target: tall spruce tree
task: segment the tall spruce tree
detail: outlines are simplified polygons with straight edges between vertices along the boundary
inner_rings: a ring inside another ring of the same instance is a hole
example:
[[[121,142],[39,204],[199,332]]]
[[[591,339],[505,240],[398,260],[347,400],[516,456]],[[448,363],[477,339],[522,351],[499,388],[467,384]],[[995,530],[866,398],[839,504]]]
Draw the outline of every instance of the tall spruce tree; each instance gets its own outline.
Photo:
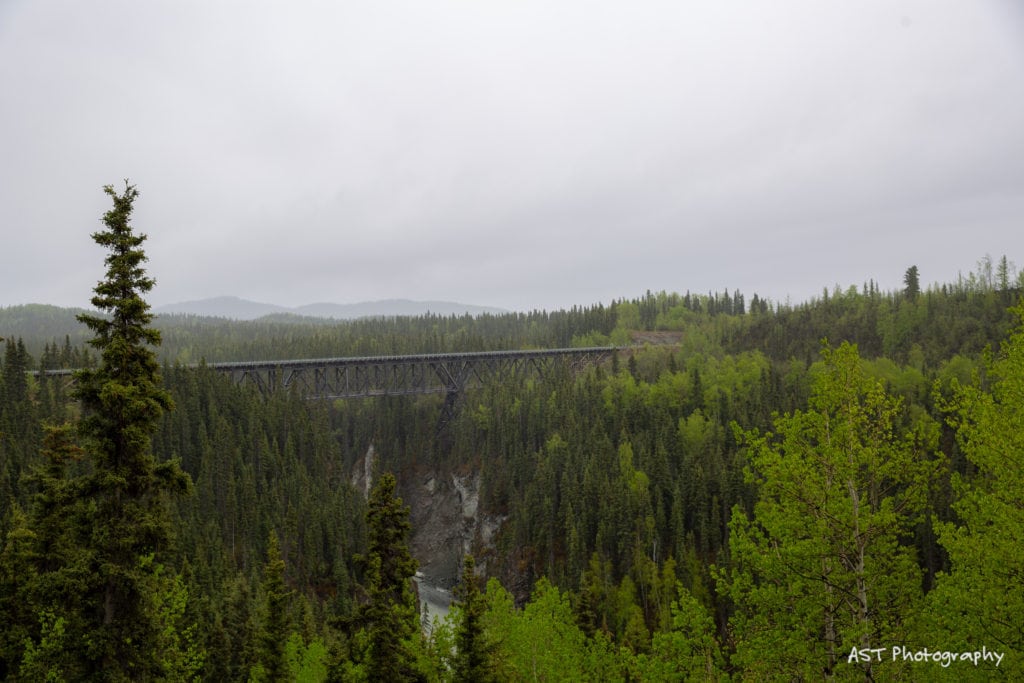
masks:
[[[417,603],[410,583],[418,565],[408,550],[407,539],[410,528],[409,509],[396,494],[396,479],[391,473],[385,473],[371,491],[367,511],[368,533],[367,580],[370,602],[366,609],[365,617],[368,624],[369,653],[367,671],[370,681],[412,681],[426,679],[416,666],[416,638],[420,637]]]
[[[275,681],[285,679],[285,648],[290,632],[290,622],[289,601],[293,597],[285,582],[285,562],[281,556],[277,532],[271,531],[268,538],[268,546],[266,560],[263,570],[262,588],[263,600],[256,646],[259,661],[249,680],[262,681]]]
[[[37,489],[32,498],[29,516],[21,518],[9,534],[7,546],[0,555],[0,623],[5,624],[3,641],[5,646],[0,653],[0,679],[28,680],[57,676],[73,679],[84,676],[84,642],[69,636],[82,632],[82,576],[88,574],[90,557],[80,542],[80,531],[86,525],[74,523],[78,511],[76,483],[67,478],[68,466],[81,458],[81,450],[73,443],[74,425],[47,428],[41,451],[44,464],[34,467],[26,480]]]
[[[83,314],[77,318],[96,334],[89,343],[101,353],[99,367],[77,371],[74,397],[81,403],[82,415],[78,431],[89,467],[74,483],[79,502],[72,522],[88,556],[88,572],[79,573],[79,611],[69,623],[80,624],[84,632],[73,634],[80,644],[86,676],[102,680],[138,680],[160,676],[158,652],[161,624],[150,600],[159,570],[159,559],[173,540],[167,504],[167,494],[187,492],[192,482],[175,461],[157,463],[151,451],[151,439],[164,411],[173,408],[169,393],[162,388],[158,362],[152,347],[160,344],[160,333],[150,326],[153,317],[143,296],[155,283],[145,272],[144,235],[133,233],[130,220],[138,190],[128,182],[120,195],[110,185],[104,188],[114,205],[102,218],[105,228],[93,234],[95,242],[108,250],[106,277],[97,284],[92,302],[99,315]]]
[[[41,436],[38,429],[37,410],[35,403],[29,399],[28,371],[32,361],[22,340],[6,339],[0,382],[0,515],[4,514],[11,502],[21,499],[20,479],[38,451]]]
[[[14,504],[5,521],[9,528],[0,551],[0,637],[0,680],[10,680],[15,678],[24,656],[25,642],[38,635],[38,620],[27,592],[33,583],[36,545],[35,537],[21,508]]]
[[[920,286],[919,271],[917,266],[913,265],[907,269],[904,275],[904,282],[905,286],[904,293],[905,297],[911,301],[915,301],[920,292]]]
[[[459,619],[455,633],[455,644],[456,654],[454,662],[453,680],[458,683],[481,683],[496,680],[492,659],[495,655],[496,647],[484,630],[483,622],[487,607],[487,602],[478,585],[475,570],[475,562],[472,555],[465,555],[462,576],[457,596],[459,600]]]

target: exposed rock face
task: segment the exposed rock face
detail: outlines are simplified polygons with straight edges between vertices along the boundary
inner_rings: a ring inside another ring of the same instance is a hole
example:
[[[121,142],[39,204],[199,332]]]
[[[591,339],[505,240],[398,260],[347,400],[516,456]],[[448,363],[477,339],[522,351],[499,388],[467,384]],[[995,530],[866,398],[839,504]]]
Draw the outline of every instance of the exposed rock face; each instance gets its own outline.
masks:
[[[412,535],[410,545],[413,556],[419,561],[422,574],[434,585],[449,588],[456,583],[461,564],[461,558],[468,541],[467,530],[473,522],[464,518],[462,500],[459,492],[450,480],[430,472],[426,477],[406,484],[403,488],[405,501],[411,508]]]
[[[479,500],[479,492],[480,480],[479,475],[462,478],[454,474],[452,476],[452,483],[459,495],[462,507],[462,515],[465,520],[476,520]],[[468,547],[464,549],[468,551]]]
[[[462,555],[471,552],[479,556],[481,551],[490,548],[503,519],[495,516],[482,514],[479,508],[480,490],[480,474],[459,475],[455,472],[430,471],[398,475],[399,494],[410,509],[411,535],[410,550],[419,563],[419,572],[424,580],[439,588],[452,588],[460,579]],[[371,444],[365,456],[356,462],[352,477],[352,485],[368,497],[373,481],[373,472],[378,456]],[[477,557],[477,572],[483,574],[486,570],[485,563]]]
[[[484,551],[492,550],[496,534],[504,520],[503,517],[485,514],[479,510],[480,489],[481,483],[479,474],[462,477],[452,473],[451,478],[452,484],[460,497],[463,521],[463,554],[474,553],[477,575],[486,574],[486,563],[482,556]]]
[[[356,489],[364,492],[364,498],[369,499],[369,494],[372,488],[373,480],[373,471],[376,460],[376,455],[374,446],[371,442],[364,457],[355,463],[351,479],[352,486]]]

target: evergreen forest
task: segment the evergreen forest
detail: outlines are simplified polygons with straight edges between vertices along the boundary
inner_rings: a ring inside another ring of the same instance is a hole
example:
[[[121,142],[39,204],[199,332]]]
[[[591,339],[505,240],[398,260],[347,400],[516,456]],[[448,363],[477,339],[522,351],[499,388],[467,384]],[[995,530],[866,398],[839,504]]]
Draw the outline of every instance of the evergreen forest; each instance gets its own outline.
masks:
[[[735,292],[657,293],[557,311],[336,321],[276,315],[250,322],[149,313],[144,236],[131,227],[135,187],[105,188],[113,205],[93,239],[106,253],[106,271],[87,312],[37,305],[0,308],[0,679],[18,681],[432,681],[1023,680],[1024,671],[1024,278],[1009,259],[986,257],[948,283],[924,285],[916,265],[907,267],[900,290],[882,291],[870,280],[793,305]],[[207,366],[215,362],[575,347],[617,346],[609,362],[584,370],[528,375],[468,390],[449,424],[437,429],[444,396],[394,396],[316,402],[286,391],[263,394]],[[478,480],[474,525],[452,580],[455,600],[444,618],[424,616],[413,579],[420,565],[409,546],[427,480]]]

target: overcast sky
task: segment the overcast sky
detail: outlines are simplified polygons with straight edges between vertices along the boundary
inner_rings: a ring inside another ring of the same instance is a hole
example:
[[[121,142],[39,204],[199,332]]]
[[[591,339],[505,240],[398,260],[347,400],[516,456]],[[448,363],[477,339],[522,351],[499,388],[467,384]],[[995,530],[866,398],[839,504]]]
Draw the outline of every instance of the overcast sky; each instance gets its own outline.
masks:
[[[656,291],[739,291],[793,302],[873,278],[885,289],[899,288],[907,266],[918,264],[923,284],[953,280],[987,253],[1024,265],[1024,8],[1019,0],[677,1],[452,0],[281,2],[2,0],[0,15],[0,307],[30,302],[85,307],[103,270],[104,251],[90,240],[110,202],[101,187],[130,179],[140,191],[133,225],[146,235],[154,306],[226,294],[282,305],[398,298],[448,300],[520,310],[586,305]]]

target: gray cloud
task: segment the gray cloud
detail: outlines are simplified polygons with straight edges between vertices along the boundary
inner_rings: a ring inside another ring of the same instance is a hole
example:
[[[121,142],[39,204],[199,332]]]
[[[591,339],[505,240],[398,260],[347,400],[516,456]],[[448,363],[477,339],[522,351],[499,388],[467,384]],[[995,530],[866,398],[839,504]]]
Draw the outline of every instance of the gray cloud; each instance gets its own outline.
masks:
[[[83,306],[102,271],[102,255],[88,237],[107,205],[99,187],[129,177],[141,189],[135,224],[148,235],[155,304],[229,293],[286,305],[398,297],[454,300],[521,309],[572,306],[657,290],[739,289],[779,299],[814,296],[823,286],[857,284],[869,277],[895,288],[905,268],[916,262],[925,281],[952,279],[986,252],[1024,261],[1020,216],[1024,213],[1024,23],[1020,9],[1010,1],[824,3],[807,1],[711,3],[512,2],[244,3],[158,2],[38,3],[16,0],[0,11],[0,198],[8,241],[0,271],[0,306],[34,301]]]

